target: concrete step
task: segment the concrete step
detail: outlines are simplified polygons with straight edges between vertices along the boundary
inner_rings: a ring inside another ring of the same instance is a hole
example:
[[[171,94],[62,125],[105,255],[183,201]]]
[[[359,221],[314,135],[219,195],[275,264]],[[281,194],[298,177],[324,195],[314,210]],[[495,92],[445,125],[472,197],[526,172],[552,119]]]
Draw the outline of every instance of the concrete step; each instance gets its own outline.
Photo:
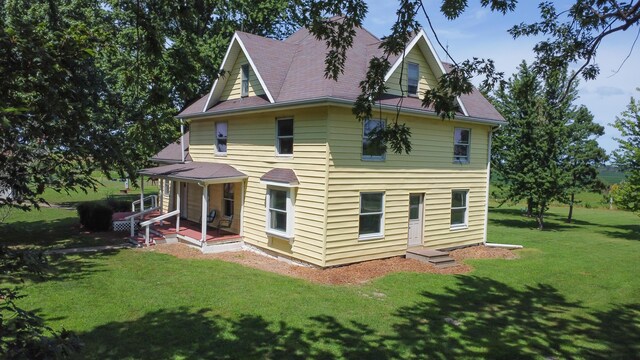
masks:
[[[438,268],[445,268],[458,265],[456,261],[447,254],[449,253],[445,252],[421,247],[416,247],[407,249],[406,258],[414,259],[432,264]]]

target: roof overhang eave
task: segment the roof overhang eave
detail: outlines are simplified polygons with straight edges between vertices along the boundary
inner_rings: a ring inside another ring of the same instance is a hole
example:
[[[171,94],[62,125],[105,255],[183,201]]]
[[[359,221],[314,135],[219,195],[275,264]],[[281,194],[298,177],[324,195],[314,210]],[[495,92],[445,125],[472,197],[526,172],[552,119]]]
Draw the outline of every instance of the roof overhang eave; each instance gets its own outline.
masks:
[[[254,112],[269,110],[275,111],[287,107],[309,107],[321,105],[326,105],[353,106],[355,100],[331,97],[316,98],[286,101],[269,104],[258,105],[245,107],[241,109],[232,109],[213,112],[203,112],[179,116],[178,114],[177,118],[187,120],[196,120],[206,118],[212,118],[234,114],[244,114]],[[460,115],[453,120],[464,122],[492,125],[502,125],[507,123],[503,120],[470,116]],[[433,111],[422,109],[409,108],[403,107],[400,113],[412,115],[437,117],[440,116]],[[383,105],[379,106],[384,110],[396,112],[398,108],[394,105]]]
[[[225,177],[207,178],[197,178],[181,176],[177,176],[173,174],[156,174],[145,172],[143,169],[137,172],[139,175],[175,181],[194,183],[203,184],[213,184],[224,183],[239,182],[248,179],[248,175],[240,176]]]

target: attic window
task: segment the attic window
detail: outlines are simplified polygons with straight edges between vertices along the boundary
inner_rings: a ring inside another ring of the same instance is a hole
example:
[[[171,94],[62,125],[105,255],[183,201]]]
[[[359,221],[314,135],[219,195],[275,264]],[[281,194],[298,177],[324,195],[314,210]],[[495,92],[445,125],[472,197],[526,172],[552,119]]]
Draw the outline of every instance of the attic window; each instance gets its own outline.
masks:
[[[408,94],[412,96],[417,96],[418,92],[419,76],[419,64],[408,62]]]
[[[241,66],[242,79],[241,80],[241,97],[247,97],[249,94],[249,64],[245,64]]]

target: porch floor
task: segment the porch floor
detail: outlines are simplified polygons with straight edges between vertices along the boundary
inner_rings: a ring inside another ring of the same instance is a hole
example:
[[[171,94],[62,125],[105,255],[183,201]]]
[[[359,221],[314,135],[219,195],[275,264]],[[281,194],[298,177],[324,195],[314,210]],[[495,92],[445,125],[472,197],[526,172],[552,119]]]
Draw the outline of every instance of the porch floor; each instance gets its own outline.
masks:
[[[175,218],[171,218],[153,224],[151,228],[164,236],[178,235],[185,236],[198,241],[202,238],[201,224],[185,219],[180,219],[180,228],[176,233]],[[223,230],[220,230],[207,228],[206,238],[205,239],[208,244],[215,243],[220,243],[233,242],[241,240],[241,235]],[[159,211],[145,216],[145,220],[147,220],[160,215]]]

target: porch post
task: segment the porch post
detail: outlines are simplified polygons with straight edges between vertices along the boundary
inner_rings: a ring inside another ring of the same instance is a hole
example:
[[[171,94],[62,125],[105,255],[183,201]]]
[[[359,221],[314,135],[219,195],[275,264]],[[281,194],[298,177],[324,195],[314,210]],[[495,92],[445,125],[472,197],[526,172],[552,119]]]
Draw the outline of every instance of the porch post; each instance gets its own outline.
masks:
[[[163,206],[163,200],[165,193],[164,194],[165,187],[164,185],[166,180],[164,179],[159,179],[159,183],[160,187],[159,192],[160,197],[159,202],[159,210],[160,214],[162,214]]]
[[[181,182],[179,181],[174,181],[176,190],[176,210],[177,210],[181,211],[181,205],[180,207],[181,201],[180,197],[181,191]],[[181,215],[180,212],[176,218],[176,232],[179,232],[180,226],[180,219]]]
[[[240,202],[241,206],[240,213],[240,220],[239,224],[240,228],[240,236],[243,236],[244,224],[244,194],[245,182],[243,179],[240,183]]]
[[[201,225],[202,235],[201,241],[203,246],[206,240],[207,230],[207,224],[208,202],[208,185],[204,184],[203,188],[202,197],[202,221]]]
[[[144,211],[144,178],[142,174],[140,177],[140,183],[141,183],[140,187],[141,191],[140,198],[140,206],[141,212]]]

